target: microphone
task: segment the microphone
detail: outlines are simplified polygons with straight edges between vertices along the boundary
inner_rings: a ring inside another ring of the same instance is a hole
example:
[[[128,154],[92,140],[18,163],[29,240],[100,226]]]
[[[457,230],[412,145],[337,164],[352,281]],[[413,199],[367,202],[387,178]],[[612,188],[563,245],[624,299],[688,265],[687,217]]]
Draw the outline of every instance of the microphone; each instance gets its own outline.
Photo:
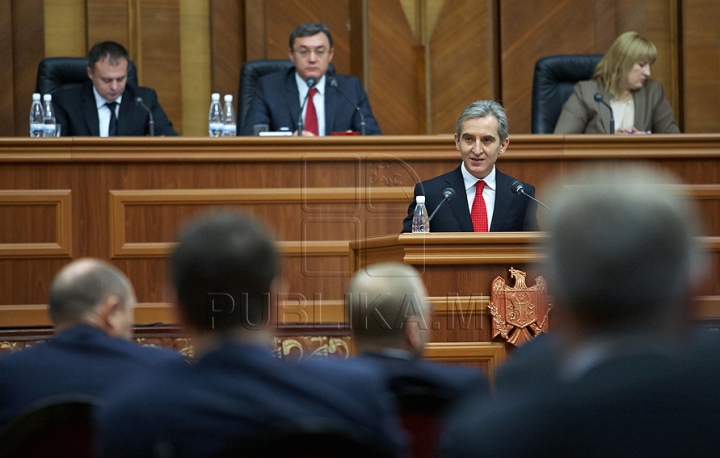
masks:
[[[609,110],[610,114],[610,133],[613,134],[615,133],[615,124],[614,115],[613,111],[611,107],[608,103],[604,101],[603,96],[601,93],[596,93],[594,96],[594,100],[599,103],[601,103],[606,106]]]
[[[148,113],[149,117],[149,134],[152,138],[154,135],[154,120],[153,115],[150,109],[143,103],[143,99],[141,97],[137,97],[135,100],[136,105],[140,106]]]
[[[443,194],[444,198],[443,199],[435,209],[431,215],[430,216],[428,220],[431,221],[432,219],[440,208],[446,201],[450,201],[455,197],[456,193],[454,189],[448,187],[443,190]]]
[[[518,180],[516,180],[511,183],[511,190],[513,194],[522,194],[541,205],[549,211],[553,211],[551,209],[537,199],[524,192],[524,185]]]
[[[297,124],[298,128],[297,133],[298,131],[298,136],[301,136],[304,127],[303,118],[303,111],[309,97],[310,91],[317,83],[317,78],[310,76],[306,81],[308,86],[308,90],[301,106],[300,112]]]
[[[361,135],[365,136],[365,121],[364,116],[359,106],[354,103],[349,97],[346,93],[340,90],[336,77],[332,77],[328,80],[330,81],[330,85],[334,88],[353,106],[360,116],[361,122]]]

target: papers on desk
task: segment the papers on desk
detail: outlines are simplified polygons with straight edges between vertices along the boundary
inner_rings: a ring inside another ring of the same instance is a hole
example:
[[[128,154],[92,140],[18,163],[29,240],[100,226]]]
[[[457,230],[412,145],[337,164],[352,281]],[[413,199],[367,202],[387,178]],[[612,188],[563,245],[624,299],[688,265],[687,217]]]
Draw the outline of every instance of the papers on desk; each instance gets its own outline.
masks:
[[[259,132],[259,136],[263,137],[267,136],[268,137],[292,136],[292,132],[288,131],[266,131],[264,132]]]

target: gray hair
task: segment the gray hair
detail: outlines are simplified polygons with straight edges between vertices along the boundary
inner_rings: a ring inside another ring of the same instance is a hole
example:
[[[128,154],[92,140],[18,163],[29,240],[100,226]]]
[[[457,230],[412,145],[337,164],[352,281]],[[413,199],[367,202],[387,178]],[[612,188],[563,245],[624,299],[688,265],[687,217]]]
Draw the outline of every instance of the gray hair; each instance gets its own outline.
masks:
[[[502,106],[497,102],[489,100],[480,100],[470,104],[466,107],[458,118],[456,124],[456,135],[461,136],[463,122],[469,119],[484,117],[490,115],[494,116],[498,121],[498,134],[502,143],[509,135],[509,127],[506,113]]]
[[[116,296],[123,307],[127,307],[130,299],[134,300],[134,293],[130,283],[123,273],[113,266],[101,260],[85,258],[74,262],[64,267],[56,276],[51,286],[49,294],[49,315],[54,324],[81,321],[98,306],[111,296]]]
[[[559,307],[592,328],[602,329],[637,328],[669,321],[679,316],[693,284],[693,280],[704,266],[704,256],[694,239],[700,232],[699,217],[691,203],[677,194],[677,181],[665,173],[645,168],[622,168],[611,170],[589,170],[575,177],[574,183],[556,191],[549,227],[550,240],[548,244],[549,284]]]
[[[358,271],[352,278],[346,294],[347,309],[351,315],[352,337],[357,347],[367,344],[378,346],[394,347],[403,342],[405,323],[411,317],[417,317],[421,322],[420,326],[427,327],[430,311],[426,298],[425,287],[416,269],[404,264],[395,262],[370,265]]]

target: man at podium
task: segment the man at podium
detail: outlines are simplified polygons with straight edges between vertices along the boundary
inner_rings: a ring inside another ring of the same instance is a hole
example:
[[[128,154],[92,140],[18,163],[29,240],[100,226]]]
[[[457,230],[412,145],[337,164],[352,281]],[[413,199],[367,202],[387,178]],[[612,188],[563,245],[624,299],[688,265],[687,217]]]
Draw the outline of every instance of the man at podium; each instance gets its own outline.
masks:
[[[504,110],[497,102],[481,100],[467,106],[456,122],[455,144],[463,162],[454,170],[416,185],[414,196],[425,196],[428,211],[433,212],[440,204],[444,197],[444,191],[449,188],[455,191],[455,197],[441,206],[430,223],[430,232],[484,232],[539,231],[536,215],[536,206],[527,196],[534,196],[535,188],[499,171],[495,166],[498,157],[505,152],[509,144],[507,117]],[[403,232],[410,232],[415,203],[413,198],[403,223]]]

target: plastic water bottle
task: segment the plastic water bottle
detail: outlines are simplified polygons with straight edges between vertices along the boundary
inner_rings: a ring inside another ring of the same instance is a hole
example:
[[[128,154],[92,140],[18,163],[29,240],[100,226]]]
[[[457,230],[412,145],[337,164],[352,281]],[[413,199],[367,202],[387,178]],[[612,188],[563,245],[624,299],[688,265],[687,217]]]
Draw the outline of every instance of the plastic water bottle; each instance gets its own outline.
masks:
[[[55,137],[56,127],[56,119],[54,114],[54,110],[52,102],[52,95],[46,93],[43,97],[44,106],[43,121],[44,126],[43,135],[45,137]]]
[[[212,100],[209,113],[209,137],[218,137],[222,136],[223,132],[224,123],[223,122],[223,113],[222,108],[220,104],[220,93],[212,93]]]
[[[425,205],[425,196],[416,196],[416,205],[413,216],[412,227],[412,233],[430,233],[430,226],[427,209]]]
[[[36,138],[44,136],[44,113],[41,101],[41,96],[39,93],[35,93],[31,96],[33,101],[31,106],[29,119],[30,137]]]
[[[224,117],[223,134],[221,134],[225,137],[235,137],[237,128],[236,125],[236,121],[234,113],[232,101],[233,101],[233,96],[229,94],[224,96],[224,108],[223,113]]]

